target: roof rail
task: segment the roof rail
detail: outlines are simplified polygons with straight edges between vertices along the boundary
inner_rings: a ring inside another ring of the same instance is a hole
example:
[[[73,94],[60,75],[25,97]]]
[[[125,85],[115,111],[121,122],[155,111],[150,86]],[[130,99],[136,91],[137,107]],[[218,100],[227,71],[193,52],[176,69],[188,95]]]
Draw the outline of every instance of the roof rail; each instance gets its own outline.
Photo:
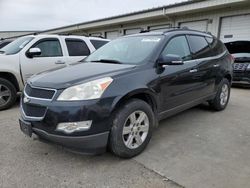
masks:
[[[185,26],[184,27],[180,27],[179,26],[175,27],[169,27],[165,29],[167,30],[162,32],[165,33],[172,29],[180,29],[189,30],[189,28]],[[140,33],[144,33],[153,31],[157,31],[159,29],[155,29],[149,30],[151,29],[148,29],[140,31]]]

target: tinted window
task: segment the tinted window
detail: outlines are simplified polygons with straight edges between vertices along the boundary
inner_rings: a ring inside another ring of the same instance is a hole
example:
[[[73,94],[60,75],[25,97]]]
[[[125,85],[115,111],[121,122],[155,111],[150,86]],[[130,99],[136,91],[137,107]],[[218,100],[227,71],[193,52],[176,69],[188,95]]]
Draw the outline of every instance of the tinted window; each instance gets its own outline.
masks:
[[[204,37],[200,36],[195,36],[192,35],[188,36],[188,39],[191,51],[193,55],[193,58],[196,59],[201,58],[205,58],[211,56],[212,56],[210,48],[207,41]]]
[[[47,40],[43,40],[34,45],[32,48],[39,48],[41,51],[41,55],[35,57],[55,57],[62,56],[62,52],[61,47],[59,40],[55,39],[45,39]]]
[[[164,56],[171,55],[176,55],[180,56],[183,60],[190,60],[191,58],[191,56],[188,44],[185,36],[179,36],[170,40],[170,41],[167,45],[163,51],[162,55]]]
[[[93,45],[95,48],[96,49],[98,49],[104,45],[108,43],[108,41],[96,40],[90,40]]]
[[[214,39],[210,37],[205,37],[207,41],[210,45],[213,43]]]
[[[90,53],[90,51],[87,45],[84,41],[75,39],[67,39],[65,40],[66,42],[67,47],[69,54],[69,56],[88,56]]]

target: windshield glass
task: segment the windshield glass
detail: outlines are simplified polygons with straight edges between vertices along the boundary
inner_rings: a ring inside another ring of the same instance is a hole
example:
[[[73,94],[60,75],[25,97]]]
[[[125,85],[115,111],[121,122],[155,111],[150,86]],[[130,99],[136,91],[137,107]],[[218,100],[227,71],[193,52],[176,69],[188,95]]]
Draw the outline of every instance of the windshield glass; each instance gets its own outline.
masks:
[[[10,55],[15,54],[22,50],[34,37],[22,37],[20,38],[19,38],[14,41],[3,48],[0,50],[3,51],[6,55]]]
[[[143,60],[150,56],[150,55],[158,44],[159,44],[163,37],[164,36],[136,36],[132,37],[126,37],[117,39],[110,42],[99,49],[85,59],[83,61],[98,62],[120,63],[125,64],[138,64],[143,63]]]

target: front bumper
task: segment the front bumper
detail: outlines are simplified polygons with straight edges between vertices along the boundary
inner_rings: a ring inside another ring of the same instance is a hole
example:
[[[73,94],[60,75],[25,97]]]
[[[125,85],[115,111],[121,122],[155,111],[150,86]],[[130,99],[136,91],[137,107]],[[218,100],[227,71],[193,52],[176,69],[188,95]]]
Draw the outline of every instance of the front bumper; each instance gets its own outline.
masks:
[[[29,98],[28,102],[24,103],[24,97],[30,97],[23,94],[21,98],[21,121],[26,122],[30,125],[31,132],[39,137],[39,139],[58,144],[76,151],[84,153],[89,153],[96,154],[104,152],[106,149],[108,141],[109,133],[111,126],[111,111],[113,102],[113,98],[108,98],[100,100],[94,100],[78,102],[59,102],[55,100],[49,101],[33,98]],[[75,122],[87,121],[92,119],[92,124],[89,130],[78,132],[74,132],[70,134],[60,131],[56,130],[58,123]]]
[[[86,153],[97,154],[105,152],[109,135],[109,132],[106,132],[93,135],[85,136],[76,136],[78,137],[72,136],[62,136],[50,134],[44,131],[39,129],[33,128],[32,131],[42,140],[53,143],[58,144],[67,148],[69,148],[75,151],[80,151],[78,152]]]

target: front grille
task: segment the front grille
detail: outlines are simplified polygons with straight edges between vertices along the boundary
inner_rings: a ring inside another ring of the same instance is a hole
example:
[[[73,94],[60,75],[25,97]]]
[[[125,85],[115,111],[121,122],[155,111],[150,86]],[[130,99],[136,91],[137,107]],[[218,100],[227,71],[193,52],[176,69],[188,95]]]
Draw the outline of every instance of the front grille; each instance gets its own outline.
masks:
[[[51,100],[53,97],[55,93],[55,90],[49,89],[37,88],[31,87],[28,83],[25,88],[25,93],[30,97],[44,99]]]
[[[22,102],[22,108],[25,116],[33,117],[37,118],[41,118],[44,117],[47,108],[46,107],[38,106],[30,104],[27,104]]]
[[[246,70],[249,64],[250,63],[234,63],[234,72],[241,72]]]

